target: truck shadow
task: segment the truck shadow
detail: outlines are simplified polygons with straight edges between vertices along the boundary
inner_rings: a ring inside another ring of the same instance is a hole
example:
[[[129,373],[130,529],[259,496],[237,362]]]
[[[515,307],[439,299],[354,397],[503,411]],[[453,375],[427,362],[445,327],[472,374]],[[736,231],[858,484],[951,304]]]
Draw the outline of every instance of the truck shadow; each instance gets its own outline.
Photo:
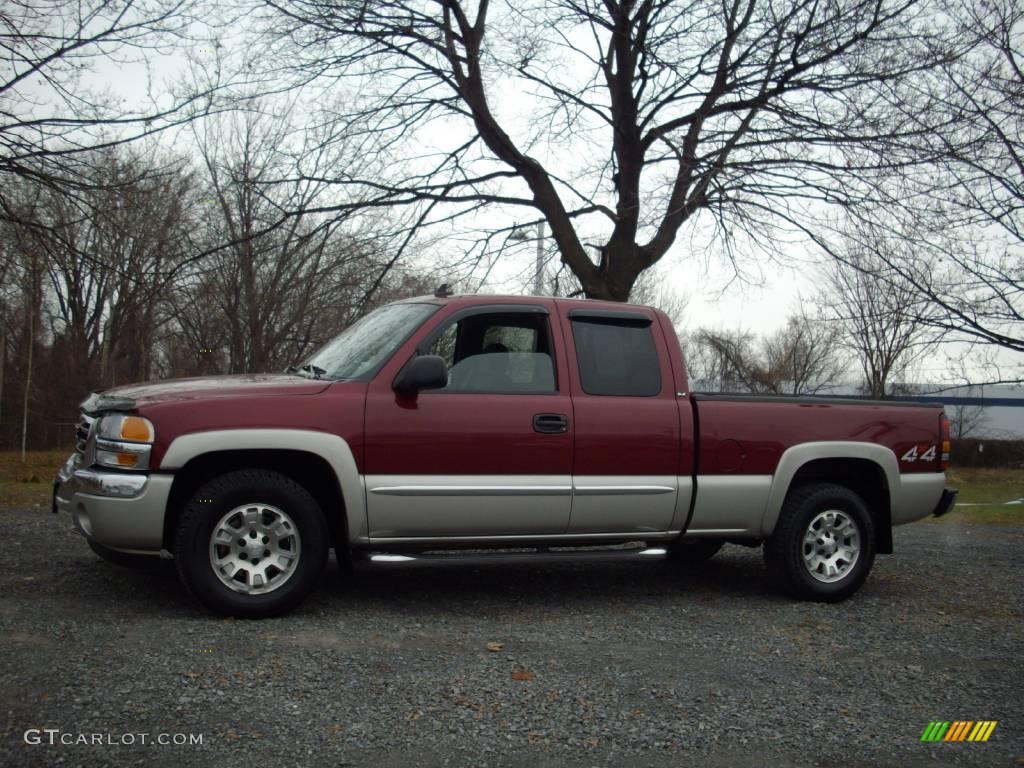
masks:
[[[637,603],[656,604],[663,602],[676,608],[722,601],[765,603],[788,600],[774,584],[757,551],[730,547],[710,561],[697,565],[682,565],[674,562],[459,565],[428,565],[408,568],[358,564],[351,575],[343,576],[333,558],[321,584],[295,614],[326,614],[328,618],[385,610],[426,616],[470,615],[485,611],[527,606],[621,607]],[[162,562],[155,568],[140,570],[119,567],[96,560],[86,553],[62,562],[74,576],[74,592],[59,597],[89,604],[97,612],[168,618],[209,616],[179,582],[172,562]]]
[[[406,568],[357,564],[351,585],[345,590],[347,603],[405,606],[422,605],[425,612],[470,609],[484,599],[509,604],[570,602],[577,604],[635,601],[656,602],[661,599],[694,603],[779,595],[758,553],[746,551],[725,551],[711,561],[696,565],[682,565],[672,562],[631,563],[531,564],[467,566],[449,565],[429,565]]]

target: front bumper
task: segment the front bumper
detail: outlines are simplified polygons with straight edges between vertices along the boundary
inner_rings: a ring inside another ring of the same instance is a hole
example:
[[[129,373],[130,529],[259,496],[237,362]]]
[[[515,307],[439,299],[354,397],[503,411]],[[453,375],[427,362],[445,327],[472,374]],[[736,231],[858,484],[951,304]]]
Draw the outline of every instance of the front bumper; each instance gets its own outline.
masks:
[[[128,552],[159,553],[163,545],[164,516],[173,478],[169,475],[127,473],[78,467],[76,457],[72,456],[57,473],[54,484],[52,508],[54,512],[66,512],[70,514],[73,528],[91,540],[108,548]]]

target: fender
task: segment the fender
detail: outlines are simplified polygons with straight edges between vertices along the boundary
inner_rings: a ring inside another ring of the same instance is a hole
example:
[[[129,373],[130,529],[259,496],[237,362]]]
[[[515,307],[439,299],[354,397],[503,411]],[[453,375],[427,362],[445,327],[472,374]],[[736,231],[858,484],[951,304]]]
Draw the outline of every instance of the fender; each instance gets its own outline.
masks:
[[[213,452],[240,450],[279,449],[300,451],[314,454],[325,460],[335,473],[344,500],[350,543],[366,540],[367,520],[363,481],[348,443],[337,435],[312,430],[247,428],[199,432],[179,436],[171,442],[160,465],[161,470],[178,470],[189,461],[201,455]]]
[[[881,468],[886,478],[890,497],[890,507],[897,509],[901,493],[901,479],[896,456],[889,448],[872,443],[847,441],[824,441],[799,444],[789,448],[782,454],[774,474],[761,524],[760,531],[762,538],[771,536],[793,479],[801,467],[814,460],[852,458],[871,461]]]

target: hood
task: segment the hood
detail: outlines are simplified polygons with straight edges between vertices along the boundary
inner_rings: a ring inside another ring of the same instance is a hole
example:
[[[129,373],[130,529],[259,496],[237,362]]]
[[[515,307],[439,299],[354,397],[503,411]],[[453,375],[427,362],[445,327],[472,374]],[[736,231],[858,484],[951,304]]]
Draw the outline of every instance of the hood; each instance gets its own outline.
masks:
[[[234,398],[250,396],[285,396],[318,394],[326,389],[333,381],[309,379],[297,375],[279,374],[240,374],[189,378],[133,384],[114,388],[90,395],[81,405],[83,411],[89,412],[133,410],[147,405],[173,401],[204,400],[216,398]]]

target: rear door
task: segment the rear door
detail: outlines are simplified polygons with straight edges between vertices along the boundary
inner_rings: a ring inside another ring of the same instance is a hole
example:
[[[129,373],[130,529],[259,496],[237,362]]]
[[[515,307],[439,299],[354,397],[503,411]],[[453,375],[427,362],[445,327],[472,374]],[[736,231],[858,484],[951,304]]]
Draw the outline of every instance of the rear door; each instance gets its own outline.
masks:
[[[533,304],[479,305],[447,313],[414,342],[415,348],[390,364],[370,384],[366,402],[365,473],[369,531],[372,539],[465,538],[563,534],[568,527],[571,498],[572,423],[566,360],[560,358],[554,340],[548,302]],[[445,358],[450,372],[447,388],[420,392],[416,398],[400,397],[391,389],[394,376],[413,354],[436,354]]]
[[[570,533],[645,533],[669,531],[674,518],[681,482],[688,505],[690,478],[679,478],[681,450],[681,423],[671,364],[657,316],[645,307],[611,310],[561,304],[560,316],[570,362],[569,371],[574,417],[573,503],[570,524]]]

